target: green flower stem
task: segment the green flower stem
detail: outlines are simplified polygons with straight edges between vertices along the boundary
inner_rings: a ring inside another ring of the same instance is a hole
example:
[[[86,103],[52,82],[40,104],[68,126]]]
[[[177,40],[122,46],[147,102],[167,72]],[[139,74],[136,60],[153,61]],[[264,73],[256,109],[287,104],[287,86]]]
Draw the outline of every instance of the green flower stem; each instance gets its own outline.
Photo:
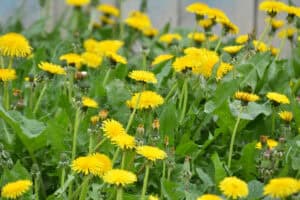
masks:
[[[65,180],[65,173],[66,175],[65,167],[63,167],[62,170],[61,174],[60,187],[62,188],[64,186]]]
[[[217,52],[219,49],[221,45],[223,37],[223,34],[222,34],[219,39],[216,47],[215,48],[214,52]]]
[[[93,151],[93,143],[94,139],[93,141],[94,137],[93,133],[90,133],[89,136],[89,153],[90,155]]]
[[[126,132],[128,132],[132,123],[136,112],[140,102],[141,94],[143,93],[140,92],[135,106],[132,113],[131,114],[128,122],[126,128]]]
[[[39,200],[39,179],[37,175],[36,178],[34,180],[34,191],[35,195],[33,196],[35,196],[35,200]]]
[[[93,152],[95,152],[107,139],[108,138],[104,138],[94,147]]]
[[[165,178],[166,173],[165,175],[166,172],[166,162],[164,159],[163,163],[162,176],[163,177],[160,179],[164,180]],[[161,190],[160,199],[163,199],[163,187],[161,183]]]
[[[148,181],[150,168],[150,164],[148,163],[146,164],[145,175],[143,184],[142,191],[141,200],[145,200],[146,198],[146,193]]]
[[[13,65],[13,57],[10,57],[9,62],[8,69],[11,69]]]
[[[172,95],[173,95],[177,88],[178,83],[176,82],[172,87],[166,97],[165,99],[166,103]]]
[[[237,131],[240,120],[240,116],[238,116],[237,120],[234,127],[233,133],[231,137],[230,147],[229,152],[228,162],[227,166],[228,164],[228,168],[230,171],[231,163],[232,159],[233,149],[234,144]]]
[[[271,134],[274,135],[275,133],[275,117],[276,113],[275,108],[272,112],[272,119],[271,130]]]
[[[113,157],[112,162],[112,166],[114,166],[114,164],[116,161],[118,157],[120,152],[120,148],[117,148],[117,149],[114,154]]]
[[[29,97],[29,104],[28,102],[29,106],[30,111],[34,110],[33,109],[33,103],[34,93],[34,89],[32,84],[30,84],[29,94],[30,92]]]
[[[125,169],[126,155],[126,150],[124,149],[123,151],[121,165],[121,169]]]
[[[73,137],[72,149],[71,160],[73,161],[75,158],[76,154],[77,138],[79,127],[80,121],[80,117],[81,113],[80,108],[77,108],[75,116],[74,128]]]
[[[183,90],[183,95],[184,93],[183,99],[183,103],[182,107],[183,106],[181,110],[181,114],[179,123],[182,124],[185,114],[187,108],[188,94],[188,85],[187,78],[184,83]]]
[[[279,60],[280,56],[281,53],[286,43],[287,39],[285,38],[284,37],[281,41],[278,54],[277,55],[275,59],[275,60]]]
[[[143,63],[142,61],[143,70],[146,70],[147,68],[147,54],[144,50],[142,54],[143,54]]]
[[[33,110],[33,115],[35,115],[38,110],[39,106],[43,96],[44,95],[48,85],[49,84],[45,83],[41,91],[37,101],[35,104],[35,106]]]
[[[9,84],[6,80],[4,83],[3,81],[3,87],[4,85],[3,92],[4,92],[3,99],[3,104],[5,109],[8,110],[9,110],[9,104],[10,106],[9,97]]]
[[[1,65],[0,68],[4,68],[4,60],[3,56],[0,56],[0,61]]]
[[[258,40],[259,41],[261,41],[262,42],[267,34],[271,27],[272,22],[271,19],[272,21],[272,17],[269,22],[269,24],[268,22],[266,27],[265,25],[265,28],[261,35],[260,36]]]
[[[123,190],[122,186],[117,186],[117,191],[116,200],[123,200]]]
[[[107,82],[111,72],[111,68],[110,67],[107,71],[102,84],[103,86],[104,88]]]
[[[169,181],[171,176],[172,168],[168,168],[167,175],[167,180]]]
[[[80,195],[79,200],[84,200],[86,199],[87,191],[88,193],[89,183],[90,177],[88,176],[86,176],[82,184],[82,187]]]
[[[73,82],[74,84],[74,74],[72,69],[71,69],[68,74],[68,92],[69,102],[72,103],[73,87],[74,87]]]
[[[119,37],[121,41],[123,39],[124,31],[124,23],[122,21],[122,13],[123,15],[122,8],[122,1],[124,0],[118,0],[117,3],[120,13],[119,16],[120,16],[119,19],[119,25],[120,33]]]

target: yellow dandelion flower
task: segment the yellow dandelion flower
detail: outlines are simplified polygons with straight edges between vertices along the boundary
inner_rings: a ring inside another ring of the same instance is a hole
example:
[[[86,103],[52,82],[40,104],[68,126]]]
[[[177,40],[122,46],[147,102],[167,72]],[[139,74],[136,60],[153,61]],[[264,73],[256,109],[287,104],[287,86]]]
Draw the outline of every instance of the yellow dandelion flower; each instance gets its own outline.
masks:
[[[103,40],[98,42],[96,40],[96,44],[95,41],[89,41],[90,45],[89,43],[90,48],[95,47],[94,51],[89,51],[95,53],[102,56],[111,56],[113,54],[117,54],[117,52],[124,44],[124,42],[119,40]]]
[[[221,80],[223,77],[225,75],[233,69],[233,66],[231,64],[222,62],[218,68],[217,72],[216,77],[217,80]]]
[[[120,134],[116,136],[111,139],[112,143],[118,146],[119,148],[124,149],[131,149],[135,148],[135,138],[133,136],[126,134]]]
[[[206,9],[208,9],[209,8],[207,4],[202,3],[198,2],[194,2],[196,3],[193,3],[189,5],[186,7],[186,11],[197,15],[203,15],[204,12],[205,14]]]
[[[79,7],[87,5],[90,3],[90,0],[66,0],[66,4],[70,6],[74,6]]]
[[[293,117],[293,113],[288,111],[282,111],[278,113],[281,119],[287,122],[288,122],[292,121]]]
[[[100,43],[96,40],[92,39],[89,39],[85,40],[83,45],[85,50],[88,52],[90,52],[95,53],[96,51],[97,48],[98,50],[98,43]]]
[[[172,64],[173,69],[177,72],[181,72],[189,68],[192,68],[189,66],[192,66],[191,61],[191,59],[187,56],[184,56],[176,58],[174,62]]]
[[[174,33],[169,33],[165,34],[164,33],[161,37],[160,35],[159,41],[167,44],[170,44],[175,41],[180,41],[182,38],[180,34]]]
[[[104,134],[107,138],[112,139],[117,136],[122,134],[126,134],[126,133],[125,129],[124,129],[122,124],[115,120],[111,119],[107,119],[102,123],[102,127],[101,129],[103,130]]]
[[[98,10],[103,13],[109,15],[111,15],[117,17],[120,15],[120,12],[118,8],[117,9],[114,5],[108,4],[103,4],[105,3],[101,4],[97,7],[97,11]]]
[[[244,43],[248,42],[249,38],[249,35],[247,34],[243,34],[245,35],[241,35],[237,37],[235,41],[237,42],[235,43],[242,44],[246,44]]]
[[[265,52],[269,50],[268,46],[263,42],[262,41],[254,40],[253,39],[253,44],[255,49],[260,52]]]
[[[292,16],[295,16],[300,17],[300,8],[298,7],[293,6],[289,5],[286,5],[284,9],[285,12]]]
[[[152,195],[150,195],[148,198],[148,200],[159,200],[158,196],[154,195],[156,196]]]
[[[245,45],[236,45],[232,46],[227,46],[223,48],[223,52],[224,51],[230,54],[235,54],[239,52],[244,46]]]
[[[153,27],[150,19],[147,14],[139,11],[134,11],[130,13],[128,18],[125,19],[125,23],[129,26],[136,29],[140,31],[144,31],[142,30]]]
[[[96,153],[91,155],[79,157],[72,161],[71,167],[73,171],[74,171],[77,173],[82,173],[85,175],[91,174],[101,176],[112,168],[112,163],[111,161],[106,155],[98,153]]]
[[[221,23],[225,29],[227,31],[232,34],[237,34],[239,33],[239,29],[238,26],[237,26],[231,22],[229,21],[222,21]]]
[[[136,148],[136,152],[140,155],[141,155],[149,160],[154,161],[158,160],[162,160],[166,158],[167,156],[167,154],[162,150],[156,147],[150,146],[146,146],[146,145],[144,146],[140,146]]]
[[[49,72],[47,73],[62,75],[66,75],[66,72],[64,68],[63,68],[59,65],[57,65],[52,63],[46,62],[42,62],[37,66],[44,71]]]
[[[84,96],[83,98],[82,96],[82,104],[84,107],[93,108],[98,108],[98,103],[94,100],[88,97]]]
[[[204,28],[205,29],[207,29],[213,26],[214,24],[214,20],[213,20],[210,18],[205,18],[207,19],[202,19],[198,21],[198,25]]]
[[[164,62],[173,58],[174,56],[170,54],[162,54],[156,57],[155,58],[151,64],[152,66],[155,65],[159,64],[160,63]]]
[[[216,41],[219,37],[217,36],[219,35],[214,34],[213,35],[209,37],[209,41],[212,42]]]
[[[29,190],[32,185],[32,182],[29,180],[19,180],[17,181],[8,183],[2,187],[1,194],[1,195],[3,198],[12,199],[16,199],[20,197]]]
[[[278,147],[278,142],[275,140],[271,139],[267,139],[267,142],[266,143],[269,149],[272,149],[276,147],[277,145]],[[262,149],[262,144],[263,143],[260,142],[256,143],[256,149]]]
[[[264,195],[267,195],[272,197],[273,198],[285,198],[289,196],[298,192],[299,192],[299,184],[297,180],[293,178],[287,177],[283,177],[281,178],[275,178],[270,180],[268,184],[264,187]]]
[[[103,15],[99,17],[100,20],[103,25],[108,25],[106,24],[110,25],[114,25],[116,23],[115,19],[112,18],[108,16],[104,15]]]
[[[147,71],[139,70],[135,70],[131,72],[130,72],[128,76],[132,79],[134,79],[134,80],[143,82],[148,83],[155,83],[153,84],[157,83],[157,80],[154,74],[154,73]]]
[[[102,57],[94,53],[88,52],[84,52],[81,56],[83,60],[82,60],[85,65],[91,68],[97,68],[101,65],[102,61]]]
[[[197,42],[204,42],[206,38],[206,37],[204,33],[194,32],[195,33],[190,33],[188,34],[188,38],[193,40]]]
[[[112,53],[108,55],[109,58],[116,63],[127,64],[127,59],[124,57],[116,53]]]
[[[136,105],[137,107],[137,109],[142,109],[155,108],[164,103],[164,99],[158,94],[152,91],[142,91],[144,92],[136,93],[134,94],[131,99],[126,102],[127,106],[133,109]],[[139,101],[139,102],[136,101],[140,100]],[[138,106],[137,104],[138,102]]]
[[[208,17],[209,18],[210,18],[216,21],[221,22],[230,22],[230,21],[226,14],[221,10],[217,8],[210,8],[206,10],[205,13]]]
[[[0,68],[0,81],[6,82],[9,81],[13,80],[17,78],[16,73],[17,72],[13,69],[4,69]]]
[[[271,52],[272,55],[274,56],[278,55],[279,51],[279,49],[272,46],[269,47],[271,48],[269,48]]]
[[[11,32],[13,33],[8,33],[1,36],[0,37],[0,55],[4,56],[15,57],[26,57],[32,54],[32,48],[27,40],[23,35],[16,33]]]
[[[287,96],[284,95],[279,93],[273,92],[268,92],[266,96],[267,96],[268,99],[276,103],[283,104],[290,104],[290,102]]]
[[[284,38],[293,38],[293,36],[297,33],[297,29],[293,27],[289,27],[291,28],[288,28],[281,30],[278,34],[279,37],[283,39]]]
[[[103,176],[103,181],[106,183],[119,186],[125,186],[133,183],[137,181],[137,176],[133,173],[129,171],[120,169],[113,169],[109,171]]]
[[[259,100],[259,96],[255,94],[244,92],[236,92],[235,95],[234,95],[236,99],[246,102],[253,102]]]
[[[219,187],[222,192],[225,196],[233,199],[242,198],[247,196],[249,191],[248,192],[248,187],[247,183],[242,180],[237,178],[238,177],[226,177],[220,182]]]
[[[222,198],[216,195],[210,194],[207,194],[203,195],[197,198],[197,200],[222,200]]]
[[[149,27],[142,30],[142,31],[145,36],[152,37],[156,36],[158,33],[159,32],[158,29],[151,27]]]
[[[78,54],[72,53],[67,53],[69,54],[65,54],[61,56],[60,57],[59,59],[66,62],[68,65],[73,66],[74,66],[79,69],[81,66],[83,61],[82,57]]]
[[[284,26],[285,22],[284,20],[275,19],[271,18],[267,18],[266,21],[267,23],[271,23],[272,28],[275,29],[275,30],[280,28]]]
[[[286,4],[282,3],[283,2],[269,0],[268,1],[264,1],[260,3],[259,7],[259,11],[260,10],[267,12],[270,16],[274,17],[278,12],[283,12],[285,10]]]

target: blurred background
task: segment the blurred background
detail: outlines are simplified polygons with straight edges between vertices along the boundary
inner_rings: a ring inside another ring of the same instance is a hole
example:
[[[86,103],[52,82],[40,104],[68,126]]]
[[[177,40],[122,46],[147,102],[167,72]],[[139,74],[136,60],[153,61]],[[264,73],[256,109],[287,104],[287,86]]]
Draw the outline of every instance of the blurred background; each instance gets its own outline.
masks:
[[[49,28],[59,19],[61,15],[71,10],[71,8],[67,8],[65,4],[65,0],[0,0],[1,4],[0,11],[0,24],[4,25],[10,17],[15,17],[20,18],[25,27],[29,27],[32,23],[40,18],[45,12],[49,12],[51,18],[48,20]],[[210,6],[219,8],[225,11],[228,16],[235,24],[239,26],[241,34],[253,32],[254,28],[259,33],[262,31],[265,25],[264,21],[265,15],[257,10],[258,5],[263,0],[198,0],[200,2],[205,2]],[[197,1],[197,0],[148,0],[148,12],[155,28],[161,28],[168,22],[170,22],[172,27],[194,27],[195,20],[193,15],[185,11],[185,7],[189,4]],[[131,10],[139,9],[141,0],[124,0],[122,17],[125,18]],[[105,3],[116,4],[116,0],[98,0],[98,2]],[[44,3],[48,9],[42,9],[39,2],[44,2]],[[292,0],[295,5],[300,6],[300,0]]]

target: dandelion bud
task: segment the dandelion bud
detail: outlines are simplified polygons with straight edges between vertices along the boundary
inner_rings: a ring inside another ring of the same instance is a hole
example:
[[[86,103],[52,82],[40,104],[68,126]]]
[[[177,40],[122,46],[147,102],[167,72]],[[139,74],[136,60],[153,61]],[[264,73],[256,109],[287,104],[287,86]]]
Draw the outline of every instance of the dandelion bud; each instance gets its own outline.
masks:
[[[159,129],[160,128],[160,124],[159,119],[155,119],[152,124],[152,128],[155,129]]]
[[[76,72],[75,77],[76,80],[81,80],[87,77],[87,75],[88,75],[86,71],[78,71],[80,72]]]
[[[96,115],[94,117],[93,115],[90,119],[90,122],[93,123],[91,124],[95,126],[99,121],[100,117]]]
[[[107,117],[109,113],[108,110],[102,109],[104,110],[102,110],[98,113],[98,117],[99,116],[101,120],[105,120]]]
[[[143,124],[139,124],[137,129],[137,133],[141,135],[143,135],[145,130],[144,127],[144,125]]]

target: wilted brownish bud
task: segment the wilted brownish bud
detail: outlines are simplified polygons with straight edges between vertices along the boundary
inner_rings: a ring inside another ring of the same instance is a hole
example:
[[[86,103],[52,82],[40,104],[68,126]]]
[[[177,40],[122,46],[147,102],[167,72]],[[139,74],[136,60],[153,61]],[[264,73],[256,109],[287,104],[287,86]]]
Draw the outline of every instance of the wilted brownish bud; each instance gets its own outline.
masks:
[[[17,97],[21,95],[22,91],[18,89],[14,88],[13,91],[13,96]]]
[[[19,99],[16,104],[16,108],[17,110],[21,110],[25,107],[24,100],[23,99]]]
[[[98,113],[98,117],[99,116],[101,120],[105,120],[107,117],[109,113],[108,110],[104,109],[102,110]]]
[[[164,141],[165,145],[168,146],[169,144],[169,137],[167,136],[165,136]]]
[[[152,128],[155,129],[159,129],[160,128],[160,124],[159,119],[154,119],[153,123],[152,124]]]
[[[263,146],[267,145],[268,136],[262,135],[260,137],[260,142],[262,145]]]
[[[137,133],[141,135],[143,135],[145,130],[144,127],[144,125],[143,124],[139,124],[137,128]]]

